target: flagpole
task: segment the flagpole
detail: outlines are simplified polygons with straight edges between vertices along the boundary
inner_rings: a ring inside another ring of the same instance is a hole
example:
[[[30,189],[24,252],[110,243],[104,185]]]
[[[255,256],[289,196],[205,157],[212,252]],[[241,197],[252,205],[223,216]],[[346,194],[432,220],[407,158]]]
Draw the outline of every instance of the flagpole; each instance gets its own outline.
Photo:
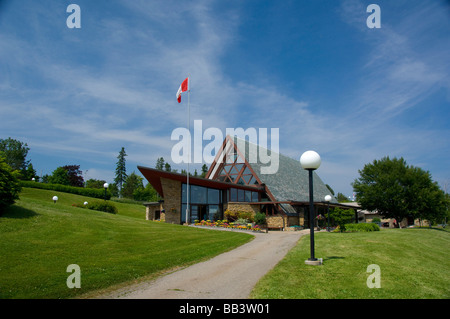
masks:
[[[187,170],[187,199],[186,218],[186,224],[189,224],[190,207],[189,204],[189,173],[190,173],[189,169],[189,165],[191,158],[191,145],[192,139],[190,135],[190,77],[188,74],[188,128],[190,140],[189,145],[188,155]]]

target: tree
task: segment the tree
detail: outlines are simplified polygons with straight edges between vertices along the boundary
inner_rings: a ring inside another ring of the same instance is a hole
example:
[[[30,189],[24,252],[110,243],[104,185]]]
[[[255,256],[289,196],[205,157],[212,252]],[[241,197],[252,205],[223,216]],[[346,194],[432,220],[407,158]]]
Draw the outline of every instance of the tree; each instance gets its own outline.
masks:
[[[343,194],[339,192],[338,191],[337,199],[339,203],[348,202],[349,202],[348,198]]]
[[[150,183],[149,183],[144,187],[146,188],[140,188],[136,189],[133,193],[133,197],[135,200],[142,201],[147,201],[154,202],[158,201],[158,194],[156,190],[154,189]]]
[[[362,170],[359,170],[360,176],[352,185],[356,194],[357,201],[363,209],[370,210],[376,210],[386,218],[395,218],[398,225],[405,218],[411,216],[417,218],[426,218],[431,221],[445,215],[446,203],[445,196],[436,183],[432,181],[430,173],[417,167],[407,165],[406,161],[402,157],[401,159],[385,157],[380,160],[374,160],[373,163],[366,164]]]
[[[15,200],[19,199],[19,194],[21,189],[20,185],[18,181],[18,171],[14,171],[6,162],[4,158],[0,157],[0,216],[8,206],[14,204]]]
[[[9,137],[8,139],[0,139],[0,156],[4,157],[4,161],[10,166],[12,170],[22,171],[26,169],[29,163],[26,159],[29,149],[27,144]]]
[[[82,172],[80,169],[80,165],[66,165],[62,167],[62,168],[66,170],[69,181],[69,185],[71,186],[78,187],[83,187],[84,185],[84,179],[82,176]]]
[[[353,219],[355,214],[354,214],[353,210],[349,209],[344,209],[337,207],[333,209],[330,209],[330,220],[331,218],[333,224],[338,225],[341,232],[345,231],[345,224],[351,223]]]
[[[103,189],[106,182],[105,180],[90,179],[86,181],[86,188],[90,188]]]
[[[134,172],[127,177],[122,190],[122,196],[126,197],[127,198],[133,198],[133,193],[138,189],[144,188],[143,185],[143,178],[139,176]]]
[[[126,162],[125,158],[127,155],[125,151],[124,147],[122,147],[117,158],[118,158],[118,160],[115,173],[116,175],[114,181],[117,186],[119,190],[119,194],[121,195],[122,191],[122,187],[128,177],[126,173]]]
[[[36,172],[34,169],[32,164],[30,162],[27,166],[27,168],[21,172],[22,178],[27,181],[32,180],[34,177],[35,181],[39,181],[39,176],[37,176]]]
[[[169,163],[165,163],[164,166],[164,170],[168,172],[171,172],[171,165]]]
[[[208,168],[206,164],[203,164],[202,168],[201,169],[201,177],[205,178],[208,171]]]
[[[62,167],[58,167],[53,171],[51,176],[48,177],[48,182],[52,184],[69,185],[70,185],[70,182],[69,177],[67,171]]]
[[[160,157],[159,159],[158,157],[155,168],[159,170],[164,170],[165,163],[164,158]]]

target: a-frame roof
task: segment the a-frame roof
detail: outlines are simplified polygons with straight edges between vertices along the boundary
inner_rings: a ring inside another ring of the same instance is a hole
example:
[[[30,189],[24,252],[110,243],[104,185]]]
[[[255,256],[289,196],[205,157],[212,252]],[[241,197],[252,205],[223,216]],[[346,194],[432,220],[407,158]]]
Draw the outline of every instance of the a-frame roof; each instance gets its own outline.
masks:
[[[265,148],[234,136],[234,137],[227,136],[225,139],[221,149],[216,156],[215,160],[212,164],[206,178],[214,179],[222,168],[225,162],[226,155],[228,150],[233,148],[238,150],[238,154],[245,158],[245,164],[249,166],[259,180],[261,184],[265,184],[273,200],[279,202],[297,202],[302,203],[309,202],[309,185],[308,172],[302,168],[299,161],[275,152],[273,152]],[[313,172],[314,202],[323,202],[326,195],[332,196],[332,203],[338,203],[315,171]],[[271,159],[278,158],[279,163],[277,172],[273,174],[266,174],[262,172],[264,167],[271,165],[271,163],[265,164],[261,162],[259,154],[267,154]]]

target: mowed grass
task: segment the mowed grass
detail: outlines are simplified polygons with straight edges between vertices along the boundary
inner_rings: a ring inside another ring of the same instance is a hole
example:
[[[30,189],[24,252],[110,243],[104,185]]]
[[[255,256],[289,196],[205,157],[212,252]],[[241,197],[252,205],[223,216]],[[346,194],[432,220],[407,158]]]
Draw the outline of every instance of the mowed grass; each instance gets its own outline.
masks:
[[[188,265],[207,259],[245,243],[254,238],[250,234],[197,229],[145,220],[145,207],[140,205],[115,203],[120,213],[116,215],[75,207],[71,204],[92,200],[81,196],[44,190],[24,188],[17,203],[9,208],[8,212],[0,217],[0,298],[53,298],[71,298],[90,293],[123,283],[135,282],[141,279],[156,276],[167,270]],[[79,264],[81,271],[81,288],[68,289],[66,281],[72,273],[66,271],[70,264]],[[54,194],[60,198],[55,205],[51,199]]]
[[[284,299],[373,299],[450,299],[450,233],[441,229],[421,229],[394,229],[368,233],[331,233],[321,232],[315,234],[315,256],[323,259],[323,265],[319,266],[305,265],[304,261],[310,257],[310,246],[309,235],[303,236],[296,247],[288,253],[286,257],[257,284],[251,294],[251,298]],[[373,274],[373,270],[367,271],[367,266],[375,264],[380,267],[381,288],[368,288],[367,283],[368,277]]]

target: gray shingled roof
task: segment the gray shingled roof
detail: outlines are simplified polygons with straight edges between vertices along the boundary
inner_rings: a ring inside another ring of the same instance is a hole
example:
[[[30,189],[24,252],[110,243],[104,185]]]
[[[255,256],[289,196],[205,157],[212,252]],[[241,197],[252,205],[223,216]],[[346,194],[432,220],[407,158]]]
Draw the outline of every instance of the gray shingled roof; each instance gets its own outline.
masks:
[[[235,142],[239,150],[243,153],[240,143],[245,143],[245,157],[247,161],[258,176],[262,183],[266,185],[277,201],[286,201],[309,202],[309,182],[308,171],[304,170],[301,165],[299,160],[296,160],[278,153],[272,152],[258,145],[258,146],[247,141],[235,137]],[[337,201],[314,170],[313,176],[314,202],[323,202],[326,195],[331,195],[332,199],[331,203],[338,203]],[[270,164],[261,163],[258,154],[249,152],[264,152],[273,158],[278,154],[279,164],[278,172],[275,174],[261,174],[261,168]],[[249,161],[257,157],[257,164]]]

